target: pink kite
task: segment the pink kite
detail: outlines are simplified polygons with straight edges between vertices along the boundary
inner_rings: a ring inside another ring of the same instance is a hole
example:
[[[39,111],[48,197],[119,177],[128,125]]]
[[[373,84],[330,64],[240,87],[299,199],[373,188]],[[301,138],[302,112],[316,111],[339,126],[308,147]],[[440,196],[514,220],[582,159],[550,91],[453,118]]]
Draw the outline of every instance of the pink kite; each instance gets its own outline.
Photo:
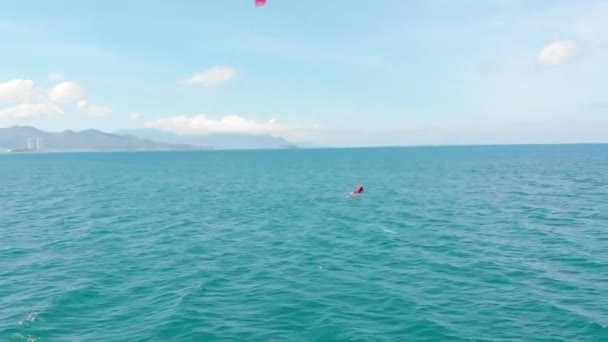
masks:
[[[260,6],[264,6],[266,4],[266,0],[255,0],[255,6],[259,7]]]

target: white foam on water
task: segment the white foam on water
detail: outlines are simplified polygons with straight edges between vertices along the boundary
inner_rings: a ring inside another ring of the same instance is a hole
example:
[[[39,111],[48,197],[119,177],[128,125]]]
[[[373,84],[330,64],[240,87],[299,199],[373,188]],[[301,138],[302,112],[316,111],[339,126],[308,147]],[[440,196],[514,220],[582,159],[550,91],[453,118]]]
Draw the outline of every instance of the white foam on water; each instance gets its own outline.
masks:
[[[18,323],[21,325],[27,325],[34,322],[37,318],[39,316],[35,313],[30,313],[23,319]]]

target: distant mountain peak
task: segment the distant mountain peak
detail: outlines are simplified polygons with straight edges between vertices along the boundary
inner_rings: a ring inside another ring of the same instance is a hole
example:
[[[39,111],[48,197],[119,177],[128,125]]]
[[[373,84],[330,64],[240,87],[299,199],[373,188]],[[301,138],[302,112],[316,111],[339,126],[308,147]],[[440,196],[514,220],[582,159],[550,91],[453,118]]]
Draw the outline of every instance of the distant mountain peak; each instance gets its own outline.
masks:
[[[146,139],[141,139],[136,137],[105,133],[95,129],[89,129],[77,132],[66,130],[62,132],[52,133],[39,130],[33,127],[14,126],[6,128],[0,128],[0,149],[17,150],[27,150],[30,146],[29,138],[41,138],[40,145],[40,151],[118,151],[141,150],[186,150],[201,149],[190,145],[164,143]],[[36,142],[36,149],[38,149],[38,142]]]
[[[34,127],[30,126],[27,126],[15,125],[8,128],[22,130],[38,131],[42,132],[42,131]]]
[[[226,133],[216,133],[200,135],[185,134],[179,135],[174,133],[151,129],[143,129],[108,133],[95,129],[88,129],[80,131],[66,130],[59,132],[45,132],[30,126],[13,126],[5,128],[0,128],[0,149],[8,149],[12,150],[25,149],[29,146],[28,139],[33,138],[42,138],[40,150],[55,151],[104,151],[127,150],[172,150],[215,149],[280,149],[297,148],[297,146],[281,137],[264,134]]]
[[[78,132],[76,132],[81,134],[98,135],[114,135],[112,134],[103,132],[99,130],[95,129],[86,129]]]

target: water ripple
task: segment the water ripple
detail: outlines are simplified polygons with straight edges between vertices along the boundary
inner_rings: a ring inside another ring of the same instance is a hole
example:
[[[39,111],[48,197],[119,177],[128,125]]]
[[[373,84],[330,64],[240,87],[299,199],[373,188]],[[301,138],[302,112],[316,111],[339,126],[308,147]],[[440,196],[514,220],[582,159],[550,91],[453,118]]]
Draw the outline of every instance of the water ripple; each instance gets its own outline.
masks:
[[[306,341],[608,341],[608,175],[608,146],[530,146],[306,151],[263,151],[204,153],[145,153],[22,155],[0,156],[0,335],[2,341],[207,341],[215,340]],[[358,182],[366,185],[366,194],[358,199],[346,196]]]

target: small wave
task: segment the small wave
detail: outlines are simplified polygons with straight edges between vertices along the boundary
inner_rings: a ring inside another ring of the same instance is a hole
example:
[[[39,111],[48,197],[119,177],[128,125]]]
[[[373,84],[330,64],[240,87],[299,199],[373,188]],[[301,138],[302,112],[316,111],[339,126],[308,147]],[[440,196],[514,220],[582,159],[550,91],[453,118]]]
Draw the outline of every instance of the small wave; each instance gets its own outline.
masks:
[[[38,314],[34,313],[30,313],[23,319],[19,322],[19,325],[24,326],[30,325],[36,321],[38,317]]]

